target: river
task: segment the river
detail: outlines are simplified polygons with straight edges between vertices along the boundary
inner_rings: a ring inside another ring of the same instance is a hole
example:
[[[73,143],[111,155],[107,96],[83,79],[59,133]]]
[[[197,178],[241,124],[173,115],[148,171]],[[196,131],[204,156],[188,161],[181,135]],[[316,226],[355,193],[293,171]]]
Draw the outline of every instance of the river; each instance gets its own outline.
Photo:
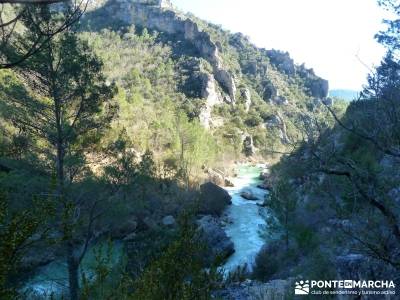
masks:
[[[224,266],[225,271],[228,273],[235,270],[239,267],[246,267],[248,271],[251,271],[257,254],[265,243],[265,237],[262,236],[266,229],[266,222],[262,215],[265,215],[266,209],[259,206],[263,201],[268,192],[256,187],[262,182],[259,178],[261,172],[265,169],[264,165],[253,166],[247,165],[242,165],[237,168],[238,173],[237,177],[232,179],[234,186],[226,189],[232,197],[232,205],[226,210],[225,214],[230,222],[227,222],[224,229],[233,242],[235,250],[234,254],[230,256]],[[260,200],[255,201],[246,200],[239,195],[243,190],[249,191]]]
[[[61,298],[61,294],[66,294],[68,285],[68,270],[66,260],[58,259],[45,266],[38,268],[36,275],[27,282],[24,289],[28,299],[56,299]],[[123,255],[123,247],[121,242],[113,242],[111,248],[108,242],[103,242],[98,245],[89,249],[83,260],[80,268],[80,272],[85,271],[85,276],[90,279],[93,275],[92,271],[95,267],[97,263],[96,258],[99,254],[103,257],[107,257],[107,253],[110,249],[111,253],[108,261],[106,262],[108,266],[113,266],[118,264]]]
[[[266,223],[261,214],[262,211],[266,212],[266,209],[257,205],[263,203],[267,192],[256,187],[260,182],[259,176],[265,167],[261,165],[257,166],[242,165],[237,168],[238,176],[232,179],[234,186],[226,189],[232,197],[232,205],[228,207],[225,213],[226,218],[230,221],[225,224],[224,229],[233,242],[235,250],[234,254],[230,256],[223,267],[227,274],[232,271],[234,271],[239,267],[246,267],[250,272],[256,256],[259,251],[265,242],[264,234],[266,227]],[[38,269],[35,276],[25,284],[26,289],[30,290],[29,294],[31,299],[36,298],[35,295],[40,299],[47,298],[53,293],[57,295],[66,291],[68,282],[67,277],[67,268],[66,263],[62,260],[58,260]],[[93,267],[95,254],[92,248],[85,257],[81,267],[87,272],[90,278],[90,269]],[[111,261],[112,265],[117,264],[123,254],[122,243],[114,243]],[[260,200],[255,201],[250,201],[241,197],[240,194],[244,190],[248,190]]]

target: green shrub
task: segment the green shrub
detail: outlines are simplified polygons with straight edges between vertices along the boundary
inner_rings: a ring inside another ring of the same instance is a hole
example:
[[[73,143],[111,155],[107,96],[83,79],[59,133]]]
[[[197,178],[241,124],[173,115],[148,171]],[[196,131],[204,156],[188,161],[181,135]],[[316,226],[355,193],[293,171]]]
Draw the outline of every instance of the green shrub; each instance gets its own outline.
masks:
[[[132,299],[160,300],[158,299],[173,300],[211,299],[211,291],[217,287],[221,279],[221,275],[214,269],[204,270],[202,258],[204,254],[204,247],[199,243],[195,237],[196,229],[185,220],[181,227],[179,238],[170,244],[167,249],[163,252],[159,258],[152,262],[139,279],[135,283]]]

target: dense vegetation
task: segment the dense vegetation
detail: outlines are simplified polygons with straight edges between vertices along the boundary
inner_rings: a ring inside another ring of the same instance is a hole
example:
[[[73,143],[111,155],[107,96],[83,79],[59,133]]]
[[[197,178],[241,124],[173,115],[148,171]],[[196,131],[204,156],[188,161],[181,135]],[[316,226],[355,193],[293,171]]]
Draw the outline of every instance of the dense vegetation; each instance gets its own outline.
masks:
[[[269,244],[258,256],[255,277],[265,280],[299,275],[308,278],[353,278],[361,280],[367,278],[386,278],[395,282],[399,280],[399,206],[398,189],[399,185],[398,168],[399,137],[398,133],[399,111],[399,65],[396,54],[398,50],[398,36],[392,32],[399,29],[397,22],[388,22],[390,29],[378,35],[380,41],[388,46],[388,51],[380,66],[369,76],[368,85],[362,92],[358,100],[352,102],[343,115],[328,107],[324,108],[327,118],[321,119],[314,117],[304,120],[301,127],[305,137],[296,150],[284,157],[273,169],[274,190],[267,202],[279,220],[280,238]],[[382,1],[382,4],[398,13],[398,7],[391,1]]]
[[[222,100],[211,108],[211,127],[203,126],[201,116],[208,104],[204,96],[204,82],[214,71],[210,61],[200,55],[193,44],[175,35],[149,28],[103,21],[109,11],[101,7],[87,14],[80,24],[82,7],[38,5],[2,5],[1,18],[0,81],[0,299],[42,298],[25,287],[36,272],[53,261],[65,261],[67,266],[67,290],[60,291],[72,299],[211,299],[212,292],[226,285],[219,270],[224,257],[213,257],[197,226],[199,214],[220,216],[228,202],[203,198],[198,188],[205,180],[213,179],[214,169],[228,170],[235,160],[266,161],[278,162],[272,169],[270,180],[273,188],[265,204],[273,214],[276,224],[269,224],[277,232],[260,253],[252,276],[260,281],[298,276],[323,279],[348,276],[348,265],[355,261],[364,265],[356,271],[359,277],[382,277],[398,281],[400,232],[398,216],[399,180],[397,172],[399,139],[399,78],[397,22],[388,23],[391,29],[378,35],[379,40],[388,46],[388,54],[357,101],[351,103],[327,98],[327,82],[316,76],[313,70],[295,64],[287,52],[255,48],[243,34],[233,34],[190,15],[185,16],[199,27],[217,47],[226,72],[234,78],[236,104],[229,99],[226,87],[216,82],[215,92]],[[382,5],[398,10],[392,1],[382,1]],[[250,274],[236,274],[240,280]],[[94,260],[87,264],[88,255]],[[62,297],[56,293],[50,297]]]

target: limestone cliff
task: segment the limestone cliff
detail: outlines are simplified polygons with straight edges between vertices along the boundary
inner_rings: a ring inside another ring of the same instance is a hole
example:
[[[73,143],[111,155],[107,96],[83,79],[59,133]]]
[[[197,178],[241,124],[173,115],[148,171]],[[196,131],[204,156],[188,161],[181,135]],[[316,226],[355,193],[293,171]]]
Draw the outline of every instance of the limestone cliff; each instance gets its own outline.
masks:
[[[217,45],[213,42],[210,35],[199,28],[198,24],[189,18],[173,9],[171,3],[167,0],[110,0],[104,8],[108,11],[108,15],[115,20],[122,22],[128,25],[132,24],[136,26],[143,27],[172,35],[177,36],[192,44],[198,52],[200,56],[209,62],[213,69],[213,76],[223,90],[229,97],[230,101],[234,104],[236,100],[236,86],[234,78],[225,67],[220,55]]]
[[[246,136],[255,149],[260,148],[268,140],[274,140],[284,146],[289,142],[294,130],[290,123],[300,114],[318,110],[321,103],[332,103],[327,97],[330,83],[315,74],[313,70],[301,65],[297,65],[287,52],[272,49],[268,50],[256,47],[246,36],[240,33],[233,34],[217,26],[201,20],[192,15],[182,13],[167,0],[109,0],[104,4],[87,14],[86,19],[89,31],[98,31],[104,28],[110,28],[123,35],[125,28],[133,26],[137,34],[141,34],[145,29],[156,34],[156,43],[167,46],[171,51],[171,56],[176,74],[176,93],[183,93],[192,106],[190,115],[199,119],[201,124],[206,128],[221,135],[229,143],[244,143]],[[276,139],[270,136],[276,133]]]

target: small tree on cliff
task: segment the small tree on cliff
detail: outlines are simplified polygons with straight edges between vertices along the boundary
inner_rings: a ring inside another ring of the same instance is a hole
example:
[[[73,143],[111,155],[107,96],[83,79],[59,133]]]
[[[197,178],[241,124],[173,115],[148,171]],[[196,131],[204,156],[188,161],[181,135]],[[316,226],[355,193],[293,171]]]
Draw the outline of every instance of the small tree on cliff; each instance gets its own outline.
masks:
[[[91,240],[93,223],[98,216],[96,212],[98,204],[95,199],[74,199],[69,190],[78,177],[82,178],[85,158],[84,152],[91,144],[95,142],[110,122],[113,115],[113,110],[109,100],[113,97],[113,86],[107,85],[102,72],[102,65],[98,58],[92,54],[90,49],[86,43],[81,42],[73,32],[67,31],[48,41],[39,52],[19,66],[20,76],[34,96],[29,96],[23,93],[15,94],[21,88],[11,87],[4,108],[8,110],[7,115],[14,125],[21,130],[33,135],[41,141],[43,146],[38,150],[53,163],[51,169],[56,179],[56,189],[55,196],[58,206],[60,231],[62,232],[68,266],[70,299],[78,299],[79,290],[78,269]],[[49,12],[47,7],[40,10],[41,18],[40,26],[33,26],[29,31],[28,38],[33,41],[57,25],[57,19]],[[83,223],[88,227],[84,236],[77,236],[78,229],[83,227]],[[79,248],[75,241],[80,239]]]

